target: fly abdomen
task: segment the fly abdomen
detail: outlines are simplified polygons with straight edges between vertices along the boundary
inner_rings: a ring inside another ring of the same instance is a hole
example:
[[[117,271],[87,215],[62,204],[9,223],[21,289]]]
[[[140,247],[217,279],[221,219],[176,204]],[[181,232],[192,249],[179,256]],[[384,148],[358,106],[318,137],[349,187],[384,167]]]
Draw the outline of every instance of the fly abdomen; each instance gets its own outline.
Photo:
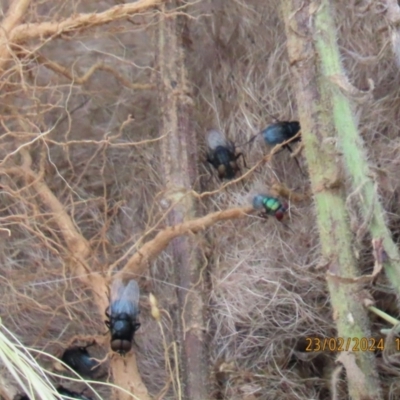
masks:
[[[207,159],[218,172],[219,179],[233,179],[239,169],[236,159],[241,155],[236,156],[235,151],[235,147],[232,141],[226,139],[224,135],[219,131],[215,129],[212,129],[207,132],[206,139],[208,150]]]
[[[112,350],[121,354],[129,352],[132,347],[132,343],[135,331],[139,328],[140,324],[132,320],[132,317],[126,314],[121,314],[116,318],[111,318],[111,333],[112,337],[111,346]]]
[[[214,165],[218,171],[219,176],[222,180],[224,178],[227,179],[233,179],[238,171],[238,166],[237,166],[235,154],[228,149],[219,145],[214,152],[214,158],[216,165]]]

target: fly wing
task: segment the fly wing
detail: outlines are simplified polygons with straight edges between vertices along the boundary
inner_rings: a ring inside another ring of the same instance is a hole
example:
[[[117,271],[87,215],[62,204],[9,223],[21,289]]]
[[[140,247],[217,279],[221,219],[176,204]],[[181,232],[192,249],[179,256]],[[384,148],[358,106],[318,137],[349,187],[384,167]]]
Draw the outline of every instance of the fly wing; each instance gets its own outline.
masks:
[[[258,195],[254,196],[252,202],[254,210],[255,209],[260,209],[264,208],[263,201],[265,197],[265,195],[263,194],[256,194]]]
[[[272,198],[276,198],[271,194],[266,192],[263,192],[256,194],[253,198],[252,202],[254,210],[255,209],[265,209],[264,200],[265,199]]]
[[[229,143],[223,134],[219,131],[215,129],[212,129],[207,132],[206,139],[208,147],[212,150],[215,150],[218,146],[229,147]]]
[[[139,302],[140,292],[139,287],[136,281],[132,279],[125,285],[121,279],[115,279],[111,287],[111,305],[110,303],[111,315],[123,313],[129,314],[135,319],[139,311]]]

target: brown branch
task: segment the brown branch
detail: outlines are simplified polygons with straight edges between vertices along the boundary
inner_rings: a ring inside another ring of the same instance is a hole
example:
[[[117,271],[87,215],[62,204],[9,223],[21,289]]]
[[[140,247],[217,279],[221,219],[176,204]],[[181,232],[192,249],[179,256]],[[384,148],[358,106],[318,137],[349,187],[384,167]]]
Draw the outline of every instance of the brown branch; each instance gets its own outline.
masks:
[[[53,36],[57,36],[74,31],[105,24],[119,19],[126,18],[133,14],[142,12],[161,4],[164,0],[141,0],[134,3],[120,4],[100,13],[83,13],[74,15],[61,21],[55,22],[31,23],[18,26],[11,33],[10,38],[10,42],[17,43],[25,41],[29,39],[38,38],[45,38]]]
[[[1,30],[3,35],[9,33],[20,21],[26,12],[30,4],[30,0],[13,0],[10,6],[6,16],[1,24]]]
[[[91,254],[91,250],[88,242],[82,235],[74,224],[71,218],[65,210],[64,207],[52,192],[44,181],[42,176],[35,173],[31,168],[32,161],[28,150],[24,148],[20,150],[23,161],[21,168],[28,183],[35,189],[42,201],[53,213],[53,220],[57,225],[71,255],[76,263],[74,272],[78,275],[84,284],[93,289],[97,298],[95,299],[102,312],[108,307],[108,299],[104,290],[106,286],[106,281],[100,274],[92,272],[86,261]]]
[[[141,276],[145,274],[150,264],[169,244],[172,240],[180,236],[192,233],[194,234],[211,226],[218,222],[246,217],[255,210],[251,207],[246,207],[242,208],[234,208],[209,214],[205,216],[182,223],[181,224],[165,228],[156,235],[155,238],[144,244],[139,251],[132,256],[121,271],[115,275],[115,279],[121,275],[132,274],[137,277]]]
[[[28,150],[24,148],[21,152],[23,162],[19,170],[25,177],[28,183],[35,189],[42,201],[52,212],[53,221],[56,223],[69,250],[76,263],[74,272],[79,276],[81,281],[96,294],[95,301],[98,305],[99,315],[103,314],[108,304],[108,299],[106,293],[107,281],[99,274],[91,270],[87,263],[88,258],[92,252],[88,242],[81,234],[64,208],[42,179],[42,172],[36,173],[31,169],[32,161]],[[119,275],[133,272],[135,275],[144,273],[149,263],[157,257],[168,245],[173,239],[186,234],[196,233],[220,221],[245,217],[254,210],[250,207],[237,208],[213,213],[200,218],[185,222],[176,226],[169,227],[158,233],[155,238],[144,245],[139,252],[130,259],[124,268],[115,278]],[[134,353],[131,353],[124,359],[114,354],[111,363],[111,368],[113,372],[114,382],[119,386],[123,387],[142,400],[149,399],[147,390],[140,378]],[[124,394],[120,391],[117,398],[124,398]],[[16,167],[14,172],[18,173]]]
[[[105,11],[100,13],[87,13],[77,14],[63,20],[56,22],[28,23],[17,26],[16,25],[25,13],[30,2],[27,0],[15,0],[11,6],[7,16],[2,24],[0,43],[0,70],[3,70],[6,63],[10,57],[10,49],[11,45],[19,43],[36,38],[45,38],[58,36],[62,34],[84,29],[108,23],[118,19],[126,18],[132,14],[139,13],[159,5],[164,0],[141,0],[134,3],[120,4]]]
[[[43,179],[42,174],[37,174],[31,170],[32,161],[28,150],[24,148],[20,150],[23,162],[21,168],[27,181],[35,190],[38,194],[44,205],[48,207],[52,212],[52,217],[65,241],[72,258],[75,263],[73,271],[86,286],[91,289],[95,295],[94,300],[98,307],[99,315],[103,315],[108,306],[109,300],[107,294],[107,280],[100,274],[92,270],[88,265],[87,260],[92,252],[89,244],[74,224],[72,219],[65,210],[64,207],[49,188]],[[121,357],[115,355],[112,360],[111,365],[114,379],[116,384],[127,389],[136,396],[142,400],[148,400],[149,398],[147,390],[141,379],[137,366],[135,354],[132,352],[124,361]]]
[[[127,399],[132,400],[132,398],[140,400],[150,400],[151,398],[148,393],[146,386],[142,382],[137,366],[136,357],[134,352],[130,352],[124,358],[114,353],[110,365],[113,372],[113,380],[116,385],[123,388],[136,397],[134,397],[119,390],[116,391],[116,399]]]
[[[169,135],[161,144],[161,150],[163,166],[163,176],[166,189],[165,198],[175,204],[167,215],[169,225],[178,225],[187,220],[195,218],[197,210],[197,201],[195,197],[183,195],[193,188],[198,180],[197,161],[197,144],[193,121],[193,101],[188,81],[181,35],[183,26],[182,17],[175,15],[165,18],[164,15],[178,8],[183,2],[179,0],[174,0],[162,5],[158,30],[157,60],[160,72],[158,76],[158,101],[161,113],[161,132]],[[176,235],[171,244],[171,251],[175,268],[174,282],[177,288],[178,308],[175,317],[176,329],[174,329],[179,344],[179,378],[184,389],[184,399],[209,399],[209,357],[205,333],[204,304],[202,287],[197,283],[202,281],[201,247],[195,237]],[[177,392],[175,397],[181,397]],[[160,248],[167,244],[165,241]],[[168,240],[168,233],[164,238]]]
[[[9,56],[9,49],[8,49],[10,33],[20,21],[26,13],[30,3],[30,0],[13,0],[7,12],[7,14],[3,20],[0,27],[0,67]]]
[[[155,238],[148,242],[134,255],[130,258],[123,269],[115,275],[114,280],[128,275],[138,277],[143,275],[146,271],[149,265],[169,244],[174,239],[180,236],[190,234],[194,234],[221,221],[246,217],[246,216],[254,211],[252,207],[236,208],[228,210],[216,212],[194,220],[188,221],[181,224],[165,228],[157,234]],[[130,363],[132,355],[128,354],[126,362],[120,357],[113,357],[112,364],[112,369],[114,372],[114,380],[116,384],[132,391],[130,377],[137,374],[137,370],[136,363]],[[125,399],[124,394],[120,393],[119,399]],[[147,397],[140,397],[140,399],[147,399]]]
[[[150,84],[136,84],[132,83],[126,78],[111,67],[103,64],[102,62],[97,63],[87,70],[85,74],[81,76],[76,76],[74,72],[63,66],[55,62],[48,59],[40,54],[36,54],[36,60],[41,64],[55,72],[60,74],[72,81],[75,84],[81,85],[85,84],[96,71],[103,71],[111,73],[121,84],[131,89],[136,90],[151,90],[155,88],[155,86]]]

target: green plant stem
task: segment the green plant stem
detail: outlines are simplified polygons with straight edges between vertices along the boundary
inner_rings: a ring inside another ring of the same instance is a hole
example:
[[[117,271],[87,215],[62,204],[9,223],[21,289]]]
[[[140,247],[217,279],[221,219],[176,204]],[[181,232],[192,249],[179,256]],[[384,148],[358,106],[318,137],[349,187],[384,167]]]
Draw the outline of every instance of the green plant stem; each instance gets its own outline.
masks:
[[[369,310],[383,319],[389,323],[393,325],[396,325],[400,323],[400,321],[397,320],[381,310],[373,306],[369,306],[368,309]]]
[[[339,277],[350,278],[359,275],[351,246],[351,234],[345,204],[345,198],[342,185],[340,185],[340,171],[337,151],[331,139],[335,134],[332,118],[331,108],[326,91],[321,84],[320,73],[316,65],[316,55],[313,46],[313,33],[311,29],[310,17],[313,13],[313,2],[298,0],[284,0],[283,5],[288,52],[302,130],[302,136],[316,208],[316,217],[321,245],[321,252],[330,273],[327,278],[334,318],[337,328],[337,336],[344,339],[371,337],[367,311],[355,294],[354,285],[342,282]],[[349,394],[353,400],[372,399],[380,400],[382,396],[373,354],[366,352],[354,352],[355,362],[361,373],[353,374],[355,368],[346,368]]]
[[[330,102],[332,105],[334,125],[337,131],[338,141],[343,157],[347,173],[351,178],[354,191],[358,191],[361,197],[358,203],[365,221],[369,221],[369,230],[373,239],[382,238],[384,248],[388,256],[388,261],[383,263],[385,271],[399,298],[400,298],[400,254],[396,244],[392,241],[391,233],[385,222],[385,211],[379,199],[376,182],[372,179],[374,175],[369,167],[367,155],[363,140],[359,134],[351,103],[344,90],[340,88],[349,85],[342,64],[339,50],[336,39],[336,35],[333,18],[333,13],[328,0],[323,0],[315,15],[315,44],[321,61],[323,79],[321,83],[327,89]]]

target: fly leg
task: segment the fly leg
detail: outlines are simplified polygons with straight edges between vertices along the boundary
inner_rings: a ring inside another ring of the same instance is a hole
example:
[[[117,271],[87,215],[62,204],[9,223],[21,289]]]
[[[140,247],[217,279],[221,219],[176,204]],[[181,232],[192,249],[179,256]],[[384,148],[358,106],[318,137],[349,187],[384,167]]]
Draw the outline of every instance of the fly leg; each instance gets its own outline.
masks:
[[[297,151],[293,152],[292,148],[288,145],[290,144],[287,144],[282,147],[285,148],[291,153],[291,156],[295,161],[301,173],[305,178],[306,176],[303,171],[298,160],[295,155],[299,153]]]
[[[242,157],[244,166],[247,169],[249,169],[247,165],[245,157],[243,153],[239,153],[235,156],[235,160],[238,160],[239,157]]]

